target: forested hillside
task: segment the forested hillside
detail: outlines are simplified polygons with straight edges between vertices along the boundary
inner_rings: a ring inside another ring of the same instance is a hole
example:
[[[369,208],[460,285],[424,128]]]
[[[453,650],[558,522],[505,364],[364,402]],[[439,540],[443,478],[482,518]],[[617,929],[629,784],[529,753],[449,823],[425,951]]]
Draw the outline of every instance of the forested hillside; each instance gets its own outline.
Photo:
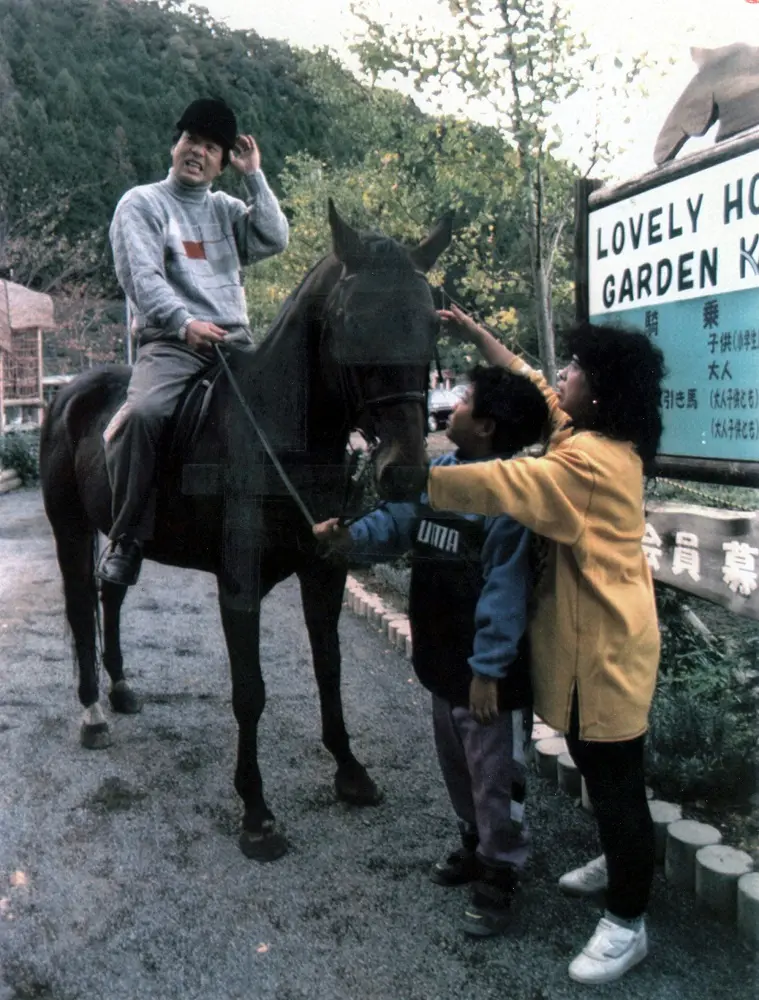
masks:
[[[263,152],[264,168],[293,224],[289,252],[248,272],[249,309],[253,325],[261,332],[307,267],[329,246],[325,199],[331,194],[354,224],[372,226],[405,241],[419,240],[437,215],[455,209],[457,237],[436,275],[437,282],[505,330],[515,344],[534,348],[532,281],[524,223],[525,204],[516,155],[501,133],[463,120],[430,118],[399,93],[362,85],[325,53],[311,54],[216,23],[204,8],[161,0],[0,0],[0,271],[12,268],[14,280],[61,297],[67,324],[53,349],[64,366],[96,363],[114,355],[120,307],[104,308],[103,299],[118,299],[106,237],[107,226],[117,200],[128,187],[165,176],[174,124],[185,105],[198,96],[221,96],[236,110],[241,130],[255,134]],[[562,235],[554,273],[557,320],[571,299],[571,252]],[[572,171],[566,164],[551,162],[545,176],[546,192],[564,210],[571,201]],[[468,364],[457,345],[443,345],[444,363]],[[228,170],[219,183],[238,193],[237,179]]]
[[[331,160],[348,157],[357,152],[350,135],[335,144],[327,110],[309,85],[300,57],[285,45],[244,32],[230,32],[198,7],[185,14],[174,0],[147,3],[128,0],[0,0],[0,209],[4,233],[41,228],[40,212],[59,234],[76,240],[105,225],[119,196],[128,186],[164,176],[174,123],[186,103],[200,95],[224,97],[237,112],[241,129],[257,135],[263,151],[266,169],[275,185],[287,156],[301,151]]]

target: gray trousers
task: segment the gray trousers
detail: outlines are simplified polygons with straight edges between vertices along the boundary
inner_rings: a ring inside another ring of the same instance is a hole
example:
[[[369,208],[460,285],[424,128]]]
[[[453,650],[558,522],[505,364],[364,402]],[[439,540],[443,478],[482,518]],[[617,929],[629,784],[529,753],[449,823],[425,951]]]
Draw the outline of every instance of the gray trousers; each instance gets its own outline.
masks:
[[[191,376],[209,366],[217,357],[210,350],[202,354],[168,341],[155,340],[142,345],[137,353],[125,403],[115,414],[104,432],[105,459],[112,491],[112,526],[109,536],[113,541],[122,536],[146,542],[153,537],[154,521],[154,489],[158,448],[167,421],[171,416]]]
[[[517,869],[524,868],[530,853],[528,830],[524,820],[524,806],[526,787],[526,745],[530,735],[531,711],[522,709],[503,712],[489,725],[478,723],[467,708],[455,707],[440,697],[432,695],[433,730],[438,759],[451,802],[458,819],[462,834],[476,834],[478,841],[477,853],[484,862],[494,865],[510,865]]]

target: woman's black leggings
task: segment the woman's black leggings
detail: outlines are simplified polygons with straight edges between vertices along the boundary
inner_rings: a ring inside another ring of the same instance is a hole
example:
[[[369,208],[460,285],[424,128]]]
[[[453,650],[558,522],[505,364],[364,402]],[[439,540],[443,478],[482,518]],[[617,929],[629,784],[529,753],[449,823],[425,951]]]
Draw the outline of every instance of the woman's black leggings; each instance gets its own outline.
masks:
[[[597,822],[601,845],[607,861],[608,883],[606,906],[610,913],[623,919],[634,919],[646,912],[655,863],[654,827],[646,797],[644,771],[644,736],[625,741],[611,742],[588,742],[580,739],[577,699],[575,695],[567,741],[569,751],[584,779]]]

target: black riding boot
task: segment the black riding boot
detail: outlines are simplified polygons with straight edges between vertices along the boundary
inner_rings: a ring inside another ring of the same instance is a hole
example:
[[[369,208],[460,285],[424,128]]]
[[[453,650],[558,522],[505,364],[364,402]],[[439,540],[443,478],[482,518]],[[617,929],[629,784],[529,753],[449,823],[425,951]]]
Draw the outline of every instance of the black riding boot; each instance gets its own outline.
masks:
[[[434,883],[448,887],[469,883],[477,877],[478,871],[478,862],[475,854],[478,843],[478,837],[476,832],[461,826],[461,838],[462,846],[434,864],[430,872],[430,878]]]
[[[465,909],[462,921],[462,928],[466,933],[476,936],[489,936],[502,933],[508,925],[511,901],[518,884],[517,871],[510,865],[498,865],[478,858],[478,876],[471,889],[469,902]]]
[[[97,575],[100,579],[113,584],[124,586],[130,586],[135,584],[139,576],[142,558],[142,546],[138,541],[121,536],[118,540],[112,541],[106,549],[97,568]]]

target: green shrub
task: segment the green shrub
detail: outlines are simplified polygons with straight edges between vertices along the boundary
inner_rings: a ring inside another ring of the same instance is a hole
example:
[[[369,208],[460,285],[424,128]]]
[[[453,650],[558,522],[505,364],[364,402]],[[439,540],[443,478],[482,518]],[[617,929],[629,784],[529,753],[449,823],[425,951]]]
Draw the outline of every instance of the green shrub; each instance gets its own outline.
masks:
[[[394,593],[398,595],[400,603],[406,608],[408,599],[410,584],[410,561],[405,557],[390,563],[377,563],[372,567],[375,577],[379,580]]]
[[[21,432],[10,432],[0,436],[0,468],[16,470],[24,486],[36,483],[39,479],[39,432],[33,431],[23,431]]]
[[[699,798],[732,799],[745,797],[756,789],[757,746],[756,723],[759,706],[759,673],[755,669],[756,650],[752,639],[745,640],[740,649],[728,652],[724,642],[711,641],[696,630],[683,614],[683,597],[676,591],[657,584],[657,596],[662,642],[661,668],[651,712],[647,754],[648,776],[661,796],[678,800]]]
[[[756,789],[756,746],[755,713],[746,713],[733,692],[721,689],[718,681],[711,693],[703,676],[693,688],[687,682],[673,681],[663,674],[659,681],[650,717],[647,766],[649,778],[664,799],[685,800],[701,798],[728,799],[745,798]]]

